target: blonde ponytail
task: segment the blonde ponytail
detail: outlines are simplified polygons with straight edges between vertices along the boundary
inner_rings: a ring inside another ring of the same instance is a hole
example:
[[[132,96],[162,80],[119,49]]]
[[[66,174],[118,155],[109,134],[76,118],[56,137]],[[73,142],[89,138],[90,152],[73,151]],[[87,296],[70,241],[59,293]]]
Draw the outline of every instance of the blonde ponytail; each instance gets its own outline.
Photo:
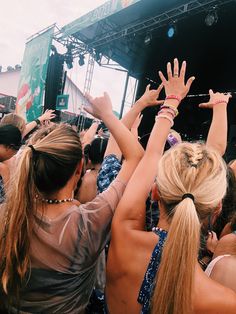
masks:
[[[21,283],[26,273],[29,263],[29,257],[28,255],[30,243],[30,236],[32,232],[32,219],[36,210],[34,201],[35,191],[36,190],[33,177],[33,171],[32,152],[30,148],[26,148],[22,153],[17,169],[9,185],[9,191],[7,191],[7,198],[3,208],[5,212],[5,225],[3,228],[3,234],[0,240],[1,268],[1,278],[3,290],[6,294],[10,291],[17,294],[18,283]]]
[[[226,167],[224,162],[217,152],[213,151],[198,143],[193,144],[187,143],[182,143],[166,152],[160,161],[158,167],[157,182],[161,203],[171,223],[168,233],[167,239],[164,246],[162,257],[156,280],[156,286],[153,294],[152,305],[152,313],[169,314],[188,314],[193,312],[192,303],[194,276],[197,260],[200,238],[200,226],[214,211],[226,193],[227,182],[226,181]],[[182,199],[183,195],[187,193],[194,195],[194,201],[190,197]]]
[[[186,198],[175,207],[171,224],[165,244],[162,256],[157,283],[153,297],[153,313],[170,314],[187,314],[192,313],[192,301],[191,301],[193,285],[193,281],[199,244],[200,230],[200,224],[193,201],[189,198]]]

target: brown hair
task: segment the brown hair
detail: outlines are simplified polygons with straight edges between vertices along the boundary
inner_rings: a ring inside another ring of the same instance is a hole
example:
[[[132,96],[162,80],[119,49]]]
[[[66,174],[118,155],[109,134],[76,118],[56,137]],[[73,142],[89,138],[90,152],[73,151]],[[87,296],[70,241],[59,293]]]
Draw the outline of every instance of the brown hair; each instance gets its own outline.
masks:
[[[25,122],[24,118],[17,114],[13,113],[11,113],[4,115],[4,117],[2,119],[0,124],[3,125],[13,125],[19,129],[22,135],[24,131],[26,126],[26,122]]]
[[[172,314],[187,314],[192,313],[192,298],[195,268],[198,254],[200,235],[200,224],[204,220],[211,214],[225,195],[227,186],[226,177],[226,167],[221,157],[214,151],[198,143],[193,144],[187,143],[183,143],[174,147],[166,152],[160,161],[158,168],[157,183],[161,201],[171,222],[160,265],[159,271],[157,275],[157,282],[153,297],[153,313]],[[187,193],[191,193],[194,197],[194,201],[190,198],[186,198],[182,200],[182,196]]]
[[[34,216],[37,210],[37,203],[35,199],[36,194],[40,193],[48,196],[64,187],[75,171],[82,158],[82,149],[79,137],[75,131],[68,125],[53,125],[55,126],[40,130],[32,136],[30,143],[33,147],[26,147],[22,152],[13,178],[9,186],[6,202],[3,207],[5,214],[5,226],[0,238],[0,266],[1,284],[3,289],[6,294],[17,295],[23,282],[30,265],[30,258],[29,254],[30,244],[30,236],[33,230]]]

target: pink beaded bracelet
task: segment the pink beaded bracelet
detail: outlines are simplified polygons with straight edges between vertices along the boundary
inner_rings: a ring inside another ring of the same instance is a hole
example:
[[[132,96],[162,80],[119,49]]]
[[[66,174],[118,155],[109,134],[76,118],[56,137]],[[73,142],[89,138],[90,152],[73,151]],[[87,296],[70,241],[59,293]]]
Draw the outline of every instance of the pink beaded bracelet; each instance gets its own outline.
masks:
[[[224,100],[219,100],[215,102],[214,105],[221,103],[229,104],[228,103],[228,101]]]
[[[180,103],[182,99],[180,99],[182,98],[176,95],[169,95],[165,98],[167,99],[165,100],[174,99],[176,100]]]

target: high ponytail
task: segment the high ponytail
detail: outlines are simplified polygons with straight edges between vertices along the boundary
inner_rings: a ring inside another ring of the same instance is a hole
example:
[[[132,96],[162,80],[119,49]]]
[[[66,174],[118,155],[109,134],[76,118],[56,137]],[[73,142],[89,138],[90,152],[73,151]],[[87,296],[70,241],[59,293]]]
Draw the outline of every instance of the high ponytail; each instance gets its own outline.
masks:
[[[217,207],[223,198],[226,192],[227,183],[226,178],[226,166],[222,158],[214,151],[198,143],[193,144],[187,143],[183,143],[177,145],[164,154],[159,163],[156,181],[161,203],[170,222],[170,226],[164,247],[159,269],[156,276],[156,286],[153,294],[152,305],[152,313],[171,314],[188,314],[193,313],[192,304],[194,277],[197,261],[200,239],[200,227],[203,222],[207,220]],[[184,194],[193,194],[194,200],[189,197],[182,199]]]
[[[192,296],[195,268],[199,245],[200,231],[200,224],[193,201],[189,198],[186,198],[179,203],[173,210],[173,217],[165,244],[159,269],[157,282],[153,297],[153,313],[170,314],[187,314],[192,313]]]

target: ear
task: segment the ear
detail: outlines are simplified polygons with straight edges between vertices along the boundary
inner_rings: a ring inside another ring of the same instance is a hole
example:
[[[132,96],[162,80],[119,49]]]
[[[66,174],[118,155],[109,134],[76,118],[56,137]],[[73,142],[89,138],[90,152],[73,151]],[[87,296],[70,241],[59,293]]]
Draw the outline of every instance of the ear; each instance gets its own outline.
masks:
[[[154,183],[152,187],[151,194],[151,199],[154,201],[159,201],[160,199],[158,189],[156,183]]]
[[[77,165],[75,173],[76,177],[78,177],[78,179],[80,179],[83,167],[84,161],[84,159],[82,158],[78,165]]]

